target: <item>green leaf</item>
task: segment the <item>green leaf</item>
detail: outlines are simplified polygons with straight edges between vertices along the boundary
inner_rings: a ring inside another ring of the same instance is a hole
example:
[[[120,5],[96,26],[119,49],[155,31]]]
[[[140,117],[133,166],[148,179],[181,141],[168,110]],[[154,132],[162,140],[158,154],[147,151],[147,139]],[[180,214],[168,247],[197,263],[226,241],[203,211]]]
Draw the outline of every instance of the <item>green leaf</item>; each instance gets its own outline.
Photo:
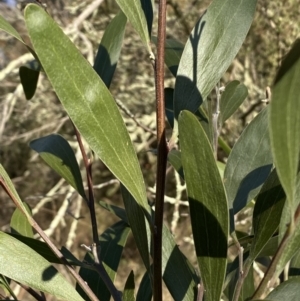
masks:
[[[142,259],[147,270],[149,271],[150,267],[150,262],[149,260],[150,252],[151,232],[150,234],[149,224],[152,224],[151,220],[148,220],[149,223],[146,223],[146,219],[141,208],[137,204],[134,198],[126,188],[121,184],[121,191],[125,207],[126,213],[127,218],[133,234],[137,247],[140,253]]]
[[[152,299],[152,290],[150,278],[148,272],[146,272],[143,277],[139,286],[138,293],[137,291],[136,301],[151,301]]]
[[[165,63],[172,74],[173,74],[175,78],[177,74],[178,67],[181,57],[184,47],[184,45],[176,40],[171,38],[165,40]],[[157,44],[157,37],[153,36],[152,37],[152,41],[156,44]]]
[[[175,301],[179,301],[183,300],[188,301],[193,301],[195,297],[195,288],[199,280],[193,269],[191,265],[186,258],[179,249],[175,241],[173,236],[168,228],[164,224],[163,229],[163,235],[162,258],[162,264],[163,280],[172,296]]]
[[[152,54],[152,52],[150,44],[150,38],[149,31],[146,18],[142,4],[141,0],[116,0],[117,3],[139,35],[142,41],[145,45],[150,55]]]
[[[14,198],[15,204],[20,210],[27,218],[31,219],[31,216],[27,210],[27,209],[22,201],[19,196],[12,182],[2,165],[1,163],[0,166],[0,179],[9,190],[9,193],[11,193],[13,198]]]
[[[177,149],[172,149],[168,154],[168,160],[169,162],[177,172],[178,172],[182,179],[184,179],[184,175],[182,166],[181,155],[180,151],[176,150]]]
[[[176,244],[172,235],[165,225],[163,227],[163,258],[162,262],[163,278],[165,283],[174,299],[175,300],[194,300],[194,287],[198,281],[197,276],[192,267],[186,258],[181,252]],[[137,300],[151,300],[152,294],[151,285],[148,271],[144,276],[137,295]],[[119,216],[123,216],[126,212],[120,213],[125,210],[119,207],[113,208],[112,212]],[[142,245],[147,243],[142,241],[143,237],[138,235],[135,239],[138,245]],[[135,216],[131,207],[126,204],[131,217],[134,221]],[[127,199],[129,196],[122,190],[125,203],[131,201]],[[139,224],[137,222],[137,227],[133,225],[132,230],[137,232]],[[147,256],[146,250],[144,256]]]
[[[263,249],[267,243],[272,237],[277,230],[280,222],[280,219],[285,201],[285,194],[277,176],[276,169],[274,169],[267,179],[260,192],[256,201],[253,214],[253,222],[254,238],[251,245],[250,253],[250,257],[252,261],[258,256]]]
[[[0,29],[6,32],[14,37],[20,41],[21,43],[25,44],[25,43],[17,31],[12,27],[10,23],[8,23],[0,14]]]
[[[199,269],[206,292],[206,300],[211,301],[220,300],[226,270],[227,256],[228,225],[229,226],[228,210],[226,196],[222,181],[216,164],[210,143],[202,127],[196,117],[191,113],[187,111],[183,111],[179,117],[179,130],[182,161],[190,207],[190,211],[192,227]]]
[[[288,301],[297,301],[299,300],[300,288],[300,277],[292,277],[275,288],[267,297],[268,300],[277,301],[287,300]]]
[[[277,73],[276,77],[274,81],[274,85],[281,80],[281,79],[297,61],[299,59],[300,43],[300,38],[297,38],[293,44],[292,48],[291,49],[284,58]]]
[[[236,111],[243,102],[247,96],[248,94],[248,90],[246,86],[238,81],[232,81],[225,87],[225,91],[222,93],[220,101],[220,106],[219,125],[223,125],[226,120]]]
[[[41,241],[21,235],[10,233],[8,234],[12,236],[12,237],[16,239],[25,244],[51,263],[62,264],[60,260],[53,252],[47,244]],[[64,247],[60,250],[64,256],[71,265],[80,266],[87,266],[84,264],[80,261],[71,253]]]
[[[290,262],[289,267],[289,277],[294,276],[300,276],[300,251],[297,251],[297,252]]]
[[[19,74],[22,86],[27,100],[31,99],[34,95],[36,90],[37,85],[40,71],[31,68],[27,66],[21,66],[19,70]]]
[[[21,234],[19,235],[25,236],[31,238],[33,238],[33,230],[31,225],[25,215],[19,210],[21,209],[16,208],[11,218],[10,226],[11,230],[12,233]],[[28,213],[31,215],[31,210],[29,206],[24,201],[23,204],[25,207]]]
[[[127,21],[126,17],[121,10],[114,18],[108,26],[107,26],[98,49],[94,64],[94,68],[105,84],[109,88],[115,71],[120,54],[126,25]]]
[[[72,286],[50,263],[30,248],[11,236],[3,232],[0,232],[0,273],[9,278],[33,288],[50,294],[61,300],[83,301],[83,300]]]
[[[119,207],[114,205],[108,204],[107,203],[103,201],[99,201],[99,205],[103,208],[110,212],[114,214],[118,217],[123,221],[128,224],[129,224],[128,221],[126,214],[125,209]]]
[[[141,1],[141,5],[146,18],[148,30],[149,37],[151,37],[152,28],[153,18],[153,6],[155,5],[154,0],[139,0]]]
[[[74,152],[68,142],[61,136],[57,134],[51,134],[51,135],[36,139],[30,142],[30,147],[37,152],[46,163],[63,178],[86,200],[86,197],[84,189],[81,175],[79,167]]]
[[[291,222],[291,212],[295,212],[300,203],[300,173],[298,173],[296,181],[297,181],[296,186],[296,191],[295,200],[296,200],[292,206],[291,205],[289,202],[285,202],[285,203],[281,217],[279,228],[279,232],[278,237],[279,235],[279,241],[281,241],[285,234],[288,227]]]
[[[108,274],[112,281],[114,281],[116,276],[117,269],[120,261],[124,246],[127,240],[130,230],[127,224],[122,221],[115,223],[112,227],[107,229],[100,237],[101,259]],[[109,291],[105,284],[102,280],[98,272],[81,267],[79,274],[85,280],[96,295],[101,301],[109,301],[111,296]],[[92,265],[94,261],[93,257],[91,253],[87,253],[83,261],[88,263]],[[76,289],[85,300],[88,300],[88,297],[78,284],[76,285]]]
[[[270,146],[268,126],[267,109],[265,109],[258,114],[246,128],[234,146],[228,158],[224,174],[224,184],[226,189],[229,205],[233,210],[234,215],[247,205],[258,193],[269,174],[272,167],[272,158]]]
[[[134,197],[145,213],[150,211],[147,201],[146,192],[143,178],[139,163],[127,130],[120,113],[114,100],[108,89],[90,65],[79,52],[72,42],[64,34],[58,26],[42,8],[33,4],[29,4],[25,10],[25,18],[30,38],[45,71],[60,100],[74,123],[91,148],[111,171],[124,185]]]
[[[281,75],[272,92],[272,100],[270,106],[270,112],[269,117],[271,144],[274,161],[280,181],[284,189],[291,209],[293,208],[293,203],[295,202],[296,180],[298,169],[300,149],[300,117],[298,113],[300,109],[300,96],[299,92],[300,78],[300,64],[299,43],[296,43],[291,51],[295,55],[294,51],[296,50],[298,57],[297,61],[293,58],[293,66],[285,66],[281,68],[287,68],[284,75]],[[293,216],[293,211],[291,211],[289,215]],[[289,65],[291,62],[287,62]]]
[[[166,88],[164,89],[165,101],[165,111],[168,122],[170,125],[172,129],[174,125],[174,118],[173,101],[173,97],[174,89],[172,88]]]
[[[247,34],[253,19],[257,0],[214,0],[196,24],[186,44],[179,64],[175,86],[174,99],[174,104],[175,118],[184,109],[195,112],[206,98],[227,69],[233,60],[241,46]]]
[[[134,275],[133,271],[131,271],[127,279],[124,290],[123,297],[123,301],[135,301],[134,292],[135,286],[134,279]]]

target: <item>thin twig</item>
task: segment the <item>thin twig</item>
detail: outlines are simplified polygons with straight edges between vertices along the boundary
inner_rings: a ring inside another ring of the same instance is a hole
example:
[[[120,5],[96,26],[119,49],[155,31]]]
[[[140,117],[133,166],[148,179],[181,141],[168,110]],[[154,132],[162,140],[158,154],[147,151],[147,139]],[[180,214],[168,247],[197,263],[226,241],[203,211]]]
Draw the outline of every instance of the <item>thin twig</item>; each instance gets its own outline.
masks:
[[[158,29],[157,52],[157,58],[155,64],[156,101],[157,125],[157,139],[158,143],[157,150],[157,166],[156,189],[155,216],[155,230],[153,234],[153,287],[153,295],[154,301],[162,301],[162,231],[163,223],[164,201],[165,182],[166,174],[166,169],[168,149],[165,133],[165,111],[164,88],[164,64],[165,50],[166,28],[166,0],[159,0],[158,21]]]
[[[44,293],[42,291],[41,294],[38,294],[36,291],[29,287],[21,283],[18,283],[18,285],[19,285],[38,301],[46,301],[46,298]]]
[[[81,136],[75,125],[73,124],[77,140],[81,151],[84,164],[86,169],[88,190],[88,204],[91,218],[93,238],[93,242],[92,247],[95,263],[94,265],[102,280],[103,280],[111,294],[114,300],[117,301],[121,300],[120,295],[104,267],[100,255],[101,251],[97,225],[97,222],[95,208],[95,204],[93,188],[92,173],[92,161],[88,159],[87,155],[84,148],[82,141]]]
[[[19,201],[15,198],[14,193],[12,193],[9,186],[6,182],[1,176],[0,178],[0,184],[11,199],[15,204],[27,218],[30,224],[39,234],[52,251],[67,269],[76,280],[80,286],[87,295],[92,301],[99,301],[99,300],[92,290],[91,290],[87,284],[68,262],[66,258],[64,256],[59,250],[52,242],[49,238],[43,231],[33,218],[26,212],[25,212],[23,207],[19,205]]]
[[[151,129],[146,126],[138,121],[136,118],[129,110],[120,100],[116,99],[116,103],[121,110],[135,122],[137,126],[141,127],[143,129],[147,132],[151,133],[152,135],[156,136],[156,133]]]

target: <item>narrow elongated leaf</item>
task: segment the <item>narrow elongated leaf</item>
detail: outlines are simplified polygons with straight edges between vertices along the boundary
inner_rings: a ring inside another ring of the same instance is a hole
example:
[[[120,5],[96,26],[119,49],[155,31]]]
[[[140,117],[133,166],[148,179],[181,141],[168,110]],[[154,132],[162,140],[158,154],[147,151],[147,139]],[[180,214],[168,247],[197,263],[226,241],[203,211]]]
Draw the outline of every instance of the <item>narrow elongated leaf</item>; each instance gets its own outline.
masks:
[[[135,286],[134,279],[134,275],[133,271],[131,271],[127,279],[124,290],[123,297],[123,301],[135,301],[134,292]]]
[[[152,28],[153,18],[153,8],[155,4],[154,0],[139,0],[141,1],[141,5],[146,18],[148,30],[149,37],[151,37]]]
[[[257,115],[247,127],[242,134],[234,146],[228,158],[224,174],[224,184],[226,189],[229,205],[233,210],[234,215],[247,205],[257,194],[270,173],[272,166],[272,159],[268,127],[267,109],[265,109]]]
[[[139,286],[138,293],[137,291],[136,301],[151,301],[152,299],[152,290],[150,278],[148,272],[146,272],[143,277]]]
[[[0,29],[3,30],[17,39],[24,44],[26,44],[25,43],[19,34],[15,29],[16,28],[12,27],[10,23],[8,23],[0,14]]]
[[[36,139],[30,142],[30,147],[37,152],[46,163],[55,171],[62,177],[86,200],[86,197],[84,189],[81,175],[79,167],[74,152],[69,144],[62,136],[55,134],[51,134],[51,135]]]
[[[185,256],[181,252],[178,247],[169,229],[164,225],[163,230],[163,236],[162,259],[162,265],[163,279],[166,285],[174,300],[177,301],[185,300],[186,301],[191,301],[195,300],[195,288],[199,280],[195,272]]]
[[[175,86],[174,103],[175,117],[177,117],[180,111],[185,109],[190,111],[195,112],[206,98],[227,69],[236,55],[242,44],[246,36],[252,22],[257,0],[214,0],[196,24],[186,44],[179,64]]]
[[[7,173],[1,163],[0,166],[0,177],[1,181],[3,181],[8,188],[10,192],[13,196],[16,202],[15,204],[26,217],[30,218],[31,215],[30,215],[21,199],[20,198],[12,182]]]
[[[109,228],[100,236],[101,258],[108,274],[112,281],[114,281],[121,257],[123,250],[123,248],[127,240],[130,229],[127,224],[122,221],[115,224]],[[85,268],[81,268],[79,273],[96,295],[101,301],[109,301],[111,296],[110,292],[102,280],[98,272],[90,270]],[[88,263],[93,264],[94,260],[91,253],[87,253],[83,261]],[[86,301],[88,298],[84,291],[77,284],[76,289]]]
[[[123,221],[128,224],[129,224],[128,221],[125,210],[124,209],[114,205],[107,204],[106,202],[102,201],[100,201],[99,204],[101,207],[114,214],[118,217]]]
[[[261,190],[256,201],[253,214],[253,220],[254,238],[251,245],[250,256],[252,262],[260,253],[269,240],[272,238],[273,234],[277,231],[280,221],[280,219],[285,201],[285,194],[277,176],[276,169],[274,169],[266,181]]]
[[[191,113],[187,111],[183,111],[179,117],[179,129],[182,161],[190,207],[191,220],[199,269],[206,293],[205,299],[208,301],[220,300],[226,270],[228,230],[229,225],[228,210],[226,196],[222,181],[216,164],[210,143],[204,131],[196,117]]]
[[[270,133],[273,157],[279,178],[287,196],[287,200],[290,204],[290,209],[292,209],[295,201],[296,181],[298,170],[300,147],[300,117],[298,113],[300,109],[300,96],[299,92],[300,78],[300,65],[299,42],[293,46],[297,48],[298,59],[293,58],[293,66],[290,66],[290,62],[287,62],[289,65],[284,75],[281,75],[272,92],[272,100],[270,106],[269,122],[270,126]],[[292,217],[293,213],[291,210],[290,214]],[[285,68],[286,66],[281,67]]]
[[[295,255],[290,262],[289,267],[289,276],[300,276],[300,251],[298,251]]]
[[[132,143],[114,99],[101,79],[68,38],[43,9],[33,4],[29,4],[25,10],[25,17],[26,23],[31,40],[43,67],[60,100],[74,123],[89,145],[104,163],[118,179],[122,182],[145,212],[149,212],[144,182],[138,161]]]
[[[297,301],[299,300],[300,288],[300,277],[293,277],[285,281],[278,286],[267,296],[267,300],[278,301],[286,300],[289,301]]]
[[[248,94],[248,90],[246,86],[238,81],[231,81],[226,87],[224,92],[222,93],[220,101],[220,107],[219,124],[222,125],[239,107],[243,102],[244,101]]]
[[[43,242],[36,239],[35,239],[21,235],[10,233],[8,234],[10,235],[21,242],[25,244],[36,252],[48,261],[52,263],[61,264],[61,260],[57,258],[47,244]],[[71,253],[64,247],[60,250],[64,256],[71,265],[80,266],[87,266],[84,264],[80,261]]]
[[[50,294],[56,297],[60,300],[66,300],[83,301],[83,300],[73,287],[50,263],[30,248],[11,236],[3,232],[0,232],[0,273],[9,278],[33,288]]]
[[[147,270],[149,271],[150,267],[150,251],[151,235],[149,227],[150,219],[148,224],[146,223],[146,219],[140,207],[138,206],[133,197],[127,189],[121,184],[121,191],[125,207],[126,213],[127,218],[133,234],[134,238],[142,259]]]
[[[296,192],[295,199],[296,201],[292,204],[286,201],[282,212],[279,228],[279,232],[278,237],[279,235],[279,241],[281,241],[285,234],[288,227],[291,222],[291,212],[295,212],[300,203],[300,173],[298,173],[296,181],[297,181],[296,186]],[[292,218],[294,218],[293,215]]]
[[[98,49],[94,64],[94,68],[105,84],[109,88],[115,71],[120,54],[126,25],[127,21],[126,17],[122,11],[120,11],[111,22],[107,27],[105,31]]]
[[[19,70],[19,74],[23,88],[25,95],[27,100],[31,99],[34,95],[35,93],[38,81],[40,71],[32,69],[27,67],[28,66],[21,66]]]
[[[13,233],[20,234],[20,235],[28,237],[33,238],[33,230],[31,225],[25,215],[19,210],[21,209],[16,208],[11,218],[10,226],[12,234]],[[31,211],[29,206],[25,203],[23,203],[26,208],[28,213],[31,215]]]
[[[195,272],[185,256],[180,251],[173,237],[168,228],[164,224],[163,229],[163,238],[162,265],[163,279],[175,301],[194,301],[194,288],[199,281],[199,280]],[[152,295],[151,284],[148,271],[147,271],[142,280],[137,296],[137,300],[151,300]],[[126,207],[129,213],[127,213],[137,225],[136,227],[133,223],[132,231],[137,231],[139,224],[136,219],[139,215],[135,215],[129,204],[125,204]],[[146,253],[141,256],[147,256],[146,251],[142,251],[147,247],[143,247],[147,243],[142,241],[142,236],[136,235],[135,239],[141,253],[141,254]],[[125,209],[119,208],[112,211],[119,217],[125,214]],[[128,192],[122,190],[124,203],[130,202]],[[121,211],[124,211],[122,214]]]
[[[144,11],[145,5],[143,8],[141,0],[116,0],[117,3],[139,35],[142,41],[145,45],[149,54],[153,54],[150,45],[150,38],[148,26],[146,18]]]
[[[184,45],[183,44],[174,39],[169,38],[165,40],[165,63],[168,68],[172,74],[176,77],[179,64],[184,47]],[[157,37],[152,36],[152,40],[156,45],[157,43]]]

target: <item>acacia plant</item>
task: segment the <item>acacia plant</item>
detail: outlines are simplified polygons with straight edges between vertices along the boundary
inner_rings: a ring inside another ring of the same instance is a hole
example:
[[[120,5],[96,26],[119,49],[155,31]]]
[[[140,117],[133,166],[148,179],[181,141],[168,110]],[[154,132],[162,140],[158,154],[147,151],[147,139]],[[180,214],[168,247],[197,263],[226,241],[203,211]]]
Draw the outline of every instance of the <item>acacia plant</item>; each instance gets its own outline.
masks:
[[[80,169],[71,146],[62,136],[54,134],[31,141],[30,147],[41,155],[44,161],[73,187],[86,202],[90,212],[93,242],[87,247],[84,260],[80,261],[66,249],[59,250],[50,240],[33,218],[27,205],[21,200],[4,168],[0,166],[0,184],[17,207],[11,222],[12,233],[0,232],[0,263],[1,285],[17,301],[10,287],[11,280],[21,284],[38,300],[45,300],[44,291],[62,300],[132,300],[162,300],[162,280],[175,300],[203,300],[207,301],[228,300],[297,300],[300,292],[300,266],[299,257],[300,225],[299,188],[300,108],[299,83],[300,75],[299,42],[295,43],[283,62],[274,81],[270,103],[247,126],[231,150],[219,136],[223,125],[247,97],[247,88],[238,81],[228,82],[223,92],[218,83],[235,57],[245,38],[253,20],[256,4],[256,0],[214,0],[195,25],[185,45],[166,38],[166,0],[160,0],[158,7],[158,36],[153,38],[152,27],[154,0],[116,0],[121,10],[108,26],[100,44],[93,68],[84,58],[43,7],[30,3],[24,10],[25,22],[32,45],[26,45],[18,32],[1,17],[0,27],[25,44],[39,65],[38,69],[23,69],[20,73],[26,97],[33,98],[38,72],[45,73],[73,124],[87,174],[88,194],[84,188]],[[127,19],[138,33],[149,56],[149,64],[153,65],[156,85],[157,151],[156,201],[153,207],[148,204],[145,184],[133,145],[114,98],[109,89],[120,53]],[[167,163],[171,165],[180,175],[186,184],[197,266],[193,266],[179,249],[173,236],[163,221],[165,179]],[[92,178],[92,163],[82,143],[82,137],[95,154],[120,182],[124,208],[102,204],[108,210],[116,214],[121,220],[101,234],[98,233]],[[131,230],[145,267],[146,272],[135,294],[134,274],[130,273],[122,293],[116,289],[114,282],[123,248]],[[235,215],[251,203],[254,207],[251,233],[235,232]],[[76,281],[75,289],[51,263],[63,264]],[[176,79],[174,88],[164,88],[164,63]],[[217,157],[217,148],[222,148],[228,155],[224,173],[220,173]],[[253,266],[258,263],[265,266],[265,274],[258,282],[254,275]],[[172,128],[172,136],[166,137],[166,106],[168,121]],[[229,247],[237,250],[235,260],[227,256]],[[34,229],[45,242],[32,238]],[[217,97],[210,96],[215,87]],[[277,282],[280,275],[279,285],[270,292]]]

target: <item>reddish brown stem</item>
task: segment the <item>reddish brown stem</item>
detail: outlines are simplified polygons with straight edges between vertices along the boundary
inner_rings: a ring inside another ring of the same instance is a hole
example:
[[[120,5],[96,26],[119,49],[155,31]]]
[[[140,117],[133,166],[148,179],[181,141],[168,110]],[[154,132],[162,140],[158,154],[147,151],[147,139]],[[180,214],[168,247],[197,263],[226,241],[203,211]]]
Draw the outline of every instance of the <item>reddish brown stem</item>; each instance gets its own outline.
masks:
[[[157,167],[156,190],[155,217],[155,229],[153,237],[153,244],[154,248],[153,253],[153,274],[154,278],[153,287],[154,285],[153,292],[154,301],[162,301],[162,233],[163,223],[164,201],[165,183],[168,147],[166,142],[165,129],[165,111],[164,88],[164,63],[165,49],[166,27],[166,0],[160,0],[159,3],[158,29],[157,58],[155,64],[156,97],[157,128],[157,139],[158,143],[157,150]]]

